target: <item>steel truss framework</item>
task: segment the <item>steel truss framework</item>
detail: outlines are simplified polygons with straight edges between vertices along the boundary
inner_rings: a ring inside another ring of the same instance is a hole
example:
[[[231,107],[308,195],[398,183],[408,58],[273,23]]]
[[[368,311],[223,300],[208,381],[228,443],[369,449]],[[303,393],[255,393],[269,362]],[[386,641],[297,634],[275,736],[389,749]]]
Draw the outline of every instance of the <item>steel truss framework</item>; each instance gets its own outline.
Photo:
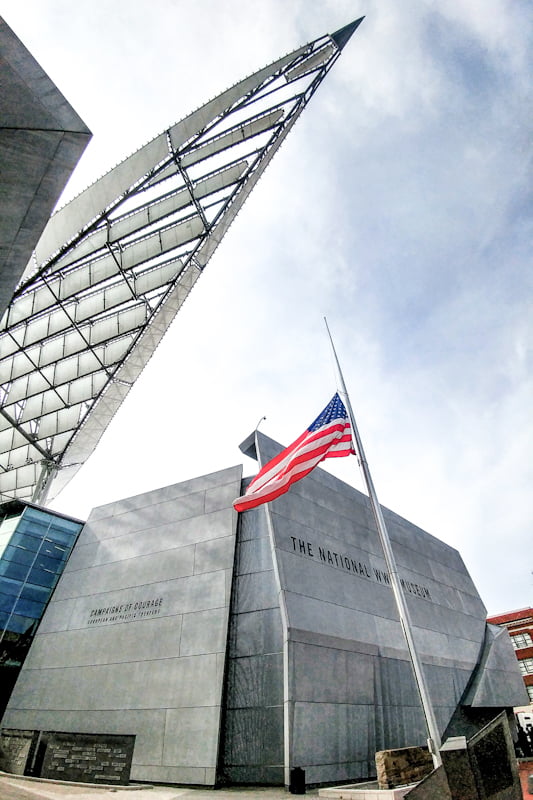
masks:
[[[2,320],[0,338],[0,501],[17,497],[42,502],[48,492],[55,497],[94,450],[105,429],[158,344],[250,192],[361,20],[357,20],[334,34],[321,37],[241,81],[153,139],[57,212],[46,227],[22,282]]]

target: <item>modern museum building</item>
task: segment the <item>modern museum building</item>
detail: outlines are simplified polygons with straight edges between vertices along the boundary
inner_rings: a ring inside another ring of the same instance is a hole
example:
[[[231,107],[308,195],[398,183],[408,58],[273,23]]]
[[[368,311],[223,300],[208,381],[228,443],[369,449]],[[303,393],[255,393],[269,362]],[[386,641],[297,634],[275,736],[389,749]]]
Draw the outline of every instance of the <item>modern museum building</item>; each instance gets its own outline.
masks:
[[[289,785],[294,769],[304,770],[306,785],[341,783],[375,775],[375,751],[427,743],[425,719],[369,498],[319,468],[271,503],[239,513],[232,504],[249,485],[241,464],[93,509],[86,523],[44,507],[86,461],[157,346],[250,193],[361,20],[303,46],[243,80],[171,126],[47,219],[90,133],[1,19],[0,47],[5,127],[0,137],[0,186],[9,212],[0,221],[0,265],[9,279],[0,281],[3,316],[0,331],[0,676],[4,687],[0,768],[26,775],[114,784],[136,781],[195,785],[252,784]],[[528,702],[507,630],[486,623],[486,611],[458,551],[387,509],[383,512],[440,736],[470,735],[502,711]],[[283,447],[257,431],[240,447],[263,465]]]
[[[423,714],[368,497],[319,468],[270,505],[271,527],[264,506],[238,514],[231,505],[242,490],[242,466],[236,466],[94,509],[83,526],[31,644],[2,721],[4,741],[17,742],[26,771],[58,778],[68,773],[81,777],[96,764],[107,783],[122,780],[121,764],[133,780],[214,786],[223,783],[284,784],[294,766],[304,769],[308,785],[340,782],[375,775],[374,753],[381,749],[424,744],[427,737]],[[486,624],[486,611],[458,552],[385,508],[384,513],[439,728],[444,736],[474,731],[502,710],[524,702],[524,688],[507,631]],[[282,449],[267,436],[257,434],[263,463]],[[86,756],[97,743],[96,753],[115,748],[114,762]],[[253,456],[256,448],[252,437],[242,448]],[[85,752],[85,763],[76,764],[76,754]]]

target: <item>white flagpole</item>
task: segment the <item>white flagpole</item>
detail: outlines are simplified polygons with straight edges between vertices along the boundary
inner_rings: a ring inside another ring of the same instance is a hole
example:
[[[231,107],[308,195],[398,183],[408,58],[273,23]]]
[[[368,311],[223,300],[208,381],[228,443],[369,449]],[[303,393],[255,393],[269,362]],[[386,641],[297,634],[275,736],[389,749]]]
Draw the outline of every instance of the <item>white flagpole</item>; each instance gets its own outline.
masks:
[[[283,647],[283,708],[284,750],[284,782],[287,788],[290,784],[290,774],[292,759],[292,742],[290,721],[292,716],[291,711],[291,701],[289,689],[289,627],[288,612],[285,599],[285,595],[282,588],[275,546],[275,538],[270,503],[266,501],[263,505],[265,511],[274,575],[279,603],[282,627]],[[259,470],[263,468],[258,439],[258,428],[260,424],[267,417],[263,417],[259,420],[254,433],[256,454]]]
[[[433,759],[435,769],[441,765],[442,761],[439,750],[441,743],[440,735],[427,687],[422,665],[416,650],[408,608],[406,603],[390,541],[383,516],[366,459],[353,412],[336,352],[326,318],[324,318],[336,365],[341,386],[340,393],[343,397],[352,427],[355,448],[365,480],[374,516],[386,562],[403,632],[409,653],[422,705],[429,737],[428,742],[428,747]]]

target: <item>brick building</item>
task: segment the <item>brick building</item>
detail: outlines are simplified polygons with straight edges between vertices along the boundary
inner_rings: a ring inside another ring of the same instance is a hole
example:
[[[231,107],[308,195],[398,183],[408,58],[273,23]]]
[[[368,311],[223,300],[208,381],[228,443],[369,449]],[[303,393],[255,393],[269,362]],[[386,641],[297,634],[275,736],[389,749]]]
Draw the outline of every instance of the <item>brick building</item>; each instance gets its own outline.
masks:
[[[533,705],[533,608],[529,607],[490,617],[487,619],[488,623],[506,627],[510,635],[530,701]]]

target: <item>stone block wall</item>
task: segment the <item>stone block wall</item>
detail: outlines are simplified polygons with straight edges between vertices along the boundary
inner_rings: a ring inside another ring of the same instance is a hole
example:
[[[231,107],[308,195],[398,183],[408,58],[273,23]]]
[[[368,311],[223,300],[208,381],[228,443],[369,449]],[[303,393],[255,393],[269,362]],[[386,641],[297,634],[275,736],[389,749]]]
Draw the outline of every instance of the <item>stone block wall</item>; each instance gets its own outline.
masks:
[[[433,770],[433,759],[427,748],[421,747],[407,747],[382,751],[378,751],[375,755],[377,776],[379,789],[391,789],[420,781]]]

